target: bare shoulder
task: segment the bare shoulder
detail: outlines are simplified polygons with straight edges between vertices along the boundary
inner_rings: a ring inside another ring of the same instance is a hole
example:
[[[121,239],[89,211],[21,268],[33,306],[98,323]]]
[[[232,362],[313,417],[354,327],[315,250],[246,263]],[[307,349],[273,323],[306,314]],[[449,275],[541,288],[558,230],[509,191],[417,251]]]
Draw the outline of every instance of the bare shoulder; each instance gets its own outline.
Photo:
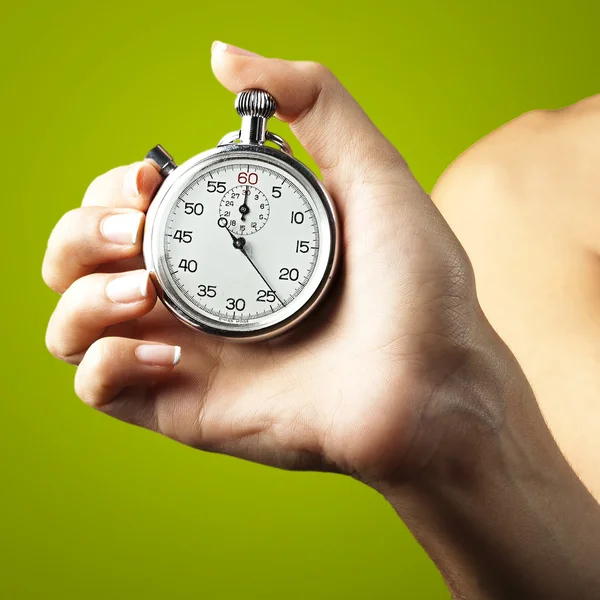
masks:
[[[432,197],[469,254],[474,267],[481,304],[492,324],[515,353],[532,385],[545,416],[559,444],[583,480],[600,500],[600,450],[597,445],[600,434],[600,195],[600,95],[560,110],[529,112],[503,126],[472,146],[447,169],[433,191]]]
[[[566,235],[573,235],[593,250],[600,251],[600,94],[559,110],[535,110],[524,114],[496,130],[477,142],[452,163],[440,178],[432,194],[434,201],[452,220],[456,211],[489,209],[491,204],[498,210],[532,213],[538,218],[564,229]]]

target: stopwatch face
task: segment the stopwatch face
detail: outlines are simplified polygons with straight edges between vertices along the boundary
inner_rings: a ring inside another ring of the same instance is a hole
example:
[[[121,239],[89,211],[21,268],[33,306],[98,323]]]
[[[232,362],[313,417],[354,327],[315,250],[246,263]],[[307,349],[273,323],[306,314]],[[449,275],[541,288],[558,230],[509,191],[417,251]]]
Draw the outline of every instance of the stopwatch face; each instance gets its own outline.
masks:
[[[308,313],[322,294],[332,276],[336,258],[337,235],[334,209],[328,196],[314,175],[294,159],[264,147],[241,149],[230,147],[209,152],[192,159],[174,171],[164,183],[149,211],[144,244],[144,252],[148,268],[153,271],[163,293],[163,301],[178,317],[190,325],[208,332],[229,337],[256,337],[272,335],[286,329]]]

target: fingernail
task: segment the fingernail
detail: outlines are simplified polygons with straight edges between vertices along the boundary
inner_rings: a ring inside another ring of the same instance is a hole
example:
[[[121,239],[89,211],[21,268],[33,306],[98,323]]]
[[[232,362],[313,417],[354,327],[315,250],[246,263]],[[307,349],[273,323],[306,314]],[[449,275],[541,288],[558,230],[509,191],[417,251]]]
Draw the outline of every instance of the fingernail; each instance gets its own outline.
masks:
[[[173,346],[162,344],[146,344],[136,347],[136,356],[141,363],[154,366],[174,366],[179,363],[181,356],[181,348],[178,346]]]
[[[226,44],[220,41],[214,41],[211,48],[211,53],[227,52],[244,56],[252,56],[257,57],[261,55],[250,51],[228,44]]]
[[[104,218],[101,223],[101,231],[103,235],[109,242],[121,245],[136,245],[140,233],[143,214],[139,213],[117,213]]]
[[[148,271],[131,273],[112,279],[106,286],[106,294],[110,300],[116,303],[128,303],[140,301],[148,296],[148,290],[149,280]]]
[[[139,197],[140,193],[140,174],[144,165],[142,161],[131,165],[125,174],[123,181],[123,189],[126,197],[135,198]]]

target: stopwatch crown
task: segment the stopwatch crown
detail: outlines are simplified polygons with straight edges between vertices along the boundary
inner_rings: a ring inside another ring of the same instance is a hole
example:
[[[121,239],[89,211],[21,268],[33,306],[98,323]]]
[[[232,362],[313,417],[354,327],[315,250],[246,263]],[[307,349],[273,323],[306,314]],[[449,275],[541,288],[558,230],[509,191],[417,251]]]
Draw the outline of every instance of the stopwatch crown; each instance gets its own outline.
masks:
[[[272,117],[276,111],[276,103],[273,97],[266,91],[258,89],[251,89],[240,92],[237,96],[235,103],[235,109],[241,117],[258,117],[268,119]]]

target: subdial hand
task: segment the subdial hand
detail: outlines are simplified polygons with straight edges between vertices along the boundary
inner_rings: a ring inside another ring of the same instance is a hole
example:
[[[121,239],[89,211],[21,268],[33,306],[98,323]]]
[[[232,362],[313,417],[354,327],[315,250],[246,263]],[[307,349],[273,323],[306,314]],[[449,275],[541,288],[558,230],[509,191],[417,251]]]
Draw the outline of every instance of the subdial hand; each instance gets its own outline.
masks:
[[[247,215],[250,211],[248,204],[248,199],[250,192],[248,184],[245,189],[244,196],[244,202],[239,208],[239,210],[241,214],[241,221],[245,221]]]
[[[239,249],[253,267],[269,289],[282,306],[286,306],[286,303],[281,300],[275,291],[270,285],[264,276],[258,268],[247,252],[246,247],[246,239],[243,237],[237,237],[227,228],[228,222],[226,218],[219,218],[217,224],[228,232],[233,241],[234,248]]]

